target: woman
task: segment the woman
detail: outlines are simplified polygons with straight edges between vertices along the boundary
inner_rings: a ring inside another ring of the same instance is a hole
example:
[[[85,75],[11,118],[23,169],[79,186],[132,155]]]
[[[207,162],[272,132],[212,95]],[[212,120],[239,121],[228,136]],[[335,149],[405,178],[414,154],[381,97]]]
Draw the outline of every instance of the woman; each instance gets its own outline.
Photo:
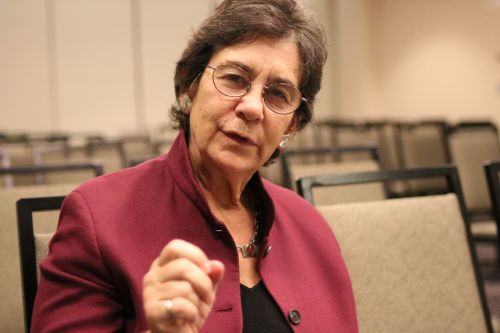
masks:
[[[33,331],[94,332],[126,331],[183,332],[356,332],[357,328],[351,284],[337,244],[327,224],[311,206],[295,194],[261,179],[257,170],[277,157],[289,137],[306,125],[311,119],[313,100],[320,87],[322,68],[326,58],[326,49],[321,28],[298,0],[228,0],[223,2],[194,35],[177,65],[175,81],[178,103],[171,111],[181,130],[169,153],[139,166],[92,180],[78,188],[65,199],[58,230],[51,244],[49,257],[41,264],[42,275],[33,316]]]

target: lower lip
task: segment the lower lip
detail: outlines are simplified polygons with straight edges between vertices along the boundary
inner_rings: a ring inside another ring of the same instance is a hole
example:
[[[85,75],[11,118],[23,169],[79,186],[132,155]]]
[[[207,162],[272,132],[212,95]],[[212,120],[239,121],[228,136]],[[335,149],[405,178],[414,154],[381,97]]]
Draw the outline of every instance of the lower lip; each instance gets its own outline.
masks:
[[[233,134],[224,133],[227,137],[240,144],[245,145],[252,145],[252,143],[248,140],[241,137],[237,135]]]

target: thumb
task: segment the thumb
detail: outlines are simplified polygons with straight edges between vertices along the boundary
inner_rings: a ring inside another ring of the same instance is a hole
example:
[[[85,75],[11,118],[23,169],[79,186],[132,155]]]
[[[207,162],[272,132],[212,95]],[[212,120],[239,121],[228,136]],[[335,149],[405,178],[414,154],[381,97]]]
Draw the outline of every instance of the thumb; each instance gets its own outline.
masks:
[[[209,269],[207,273],[211,280],[214,285],[214,291],[218,286],[224,274],[225,268],[223,263],[217,260],[210,260],[209,263]]]

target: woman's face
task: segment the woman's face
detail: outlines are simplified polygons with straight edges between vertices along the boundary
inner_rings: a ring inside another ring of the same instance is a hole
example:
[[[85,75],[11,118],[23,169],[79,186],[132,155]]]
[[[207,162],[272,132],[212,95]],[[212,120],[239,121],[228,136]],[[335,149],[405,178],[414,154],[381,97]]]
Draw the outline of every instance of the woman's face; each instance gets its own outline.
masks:
[[[294,113],[284,115],[273,112],[265,104],[262,97],[262,85],[279,82],[288,82],[298,88],[300,81],[300,66],[297,45],[290,39],[275,40],[266,38],[260,38],[253,41],[222,48],[214,53],[208,65],[215,68],[220,65],[236,64],[240,67],[245,68],[251,82],[255,82],[248,93],[241,97],[227,97],[216,89],[212,80],[213,70],[208,68],[202,73],[192,99],[192,105],[190,117],[190,135],[189,152],[195,168],[207,168],[212,171],[214,167],[224,175],[251,174],[261,167],[269,158],[278,145],[283,135],[293,129],[292,122]]]

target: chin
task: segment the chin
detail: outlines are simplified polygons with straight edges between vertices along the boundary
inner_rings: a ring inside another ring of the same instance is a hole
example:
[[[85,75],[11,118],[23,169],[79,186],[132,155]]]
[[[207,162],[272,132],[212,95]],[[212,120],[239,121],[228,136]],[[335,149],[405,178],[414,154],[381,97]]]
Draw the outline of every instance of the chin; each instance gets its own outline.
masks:
[[[234,174],[247,173],[252,174],[259,169],[259,165],[256,162],[257,158],[251,158],[234,154],[226,154],[228,153],[220,155],[214,159],[215,163],[218,167],[223,173]]]

